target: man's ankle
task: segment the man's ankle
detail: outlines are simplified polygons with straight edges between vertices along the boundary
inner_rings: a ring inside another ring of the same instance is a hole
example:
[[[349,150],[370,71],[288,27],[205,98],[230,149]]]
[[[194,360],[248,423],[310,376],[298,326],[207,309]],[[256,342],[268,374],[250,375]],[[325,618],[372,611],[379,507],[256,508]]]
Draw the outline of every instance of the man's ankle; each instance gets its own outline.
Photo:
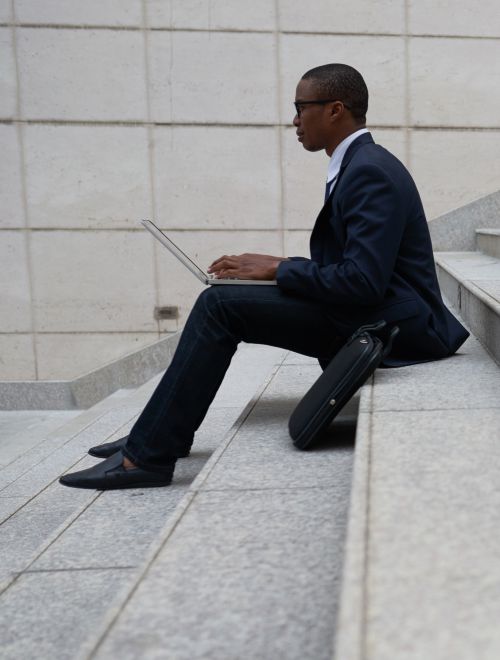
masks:
[[[123,460],[122,464],[125,469],[132,469],[138,467],[133,463],[127,458],[123,456]]]

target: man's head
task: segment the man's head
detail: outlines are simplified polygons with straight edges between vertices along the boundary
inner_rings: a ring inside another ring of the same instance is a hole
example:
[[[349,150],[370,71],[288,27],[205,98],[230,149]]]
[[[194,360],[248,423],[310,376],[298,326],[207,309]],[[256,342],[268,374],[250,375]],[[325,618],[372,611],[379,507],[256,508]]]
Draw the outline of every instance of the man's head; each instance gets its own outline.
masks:
[[[330,156],[335,147],[347,136],[365,125],[368,106],[368,90],[360,73],[348,65],[335,63],[320,66],[306,72],[297,85],[295,105],[297,112],[293,122],[297,129],[297,134],[305,149],[312,151],[325,149]]]

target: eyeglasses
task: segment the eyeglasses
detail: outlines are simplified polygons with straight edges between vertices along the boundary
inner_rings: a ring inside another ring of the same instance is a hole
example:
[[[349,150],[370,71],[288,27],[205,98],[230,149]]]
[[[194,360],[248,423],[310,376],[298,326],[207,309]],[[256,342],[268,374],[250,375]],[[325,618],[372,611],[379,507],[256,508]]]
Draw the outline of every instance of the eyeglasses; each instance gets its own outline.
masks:
[[[329,103],[336,102],[339,100],[335,99],[333,100],[323,100],[301,101],[295,101],[294,104],[297,116],[300,117],[303,109],[302,106],[315,104],[320,105],[325,105]],[[341,101],[346,109],[351,110],[351,106],[348,105]]]

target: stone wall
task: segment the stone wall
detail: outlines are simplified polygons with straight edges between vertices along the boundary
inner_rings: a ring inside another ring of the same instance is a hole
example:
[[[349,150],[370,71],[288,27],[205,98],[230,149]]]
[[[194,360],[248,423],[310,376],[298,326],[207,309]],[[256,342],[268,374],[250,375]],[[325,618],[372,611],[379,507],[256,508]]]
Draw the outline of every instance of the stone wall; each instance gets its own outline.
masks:
[[[0,186],[0,379],[72,378],[180,327],[201,286],[136,224],[140,217],[152,217],[204,266],[222,253],[248,251],[291,254],[307,254],[307,237],[322,199],[327,157],[302,151],[291,126],[296,81],[307,68],[330,61],[349,62],[363,73],[371,93],[369,124],[376,139],[405,161],[419,185],[430,219],[500,187],[500,114],[497,109],[500,86],[500,13],[497,0],[484,0],[479,7],[463,0],[298,1],[244,0],[0,0]],[[179,320],[157,321],[154,306],[179,306]]]

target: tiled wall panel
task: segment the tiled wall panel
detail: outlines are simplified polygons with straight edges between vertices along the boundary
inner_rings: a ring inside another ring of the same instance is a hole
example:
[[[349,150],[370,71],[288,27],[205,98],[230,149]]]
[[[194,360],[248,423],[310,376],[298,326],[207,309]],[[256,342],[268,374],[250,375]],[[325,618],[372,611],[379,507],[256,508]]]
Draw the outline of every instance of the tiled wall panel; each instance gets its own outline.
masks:
[[[11,227],[23,227],[25,223],[22,193],[22,178],[19,140],[17,127],[9,124],[5,125],[0,124],[0,142],[2,154],[0,161],[0,228]]]
[[[313,3],[299,2],[295,0],[279,0],[279,6],[280,28],[285,31],[333,33],[364,33],[399,34],[404,31],[404,0],[377,0],[377,2],[366,2],[366,0],[317,0]],[[343,61],[334,58],[326,61]]]
[[[415,131],[411,136],[412,150],[413,173],[422,196],[428,220],[482,196],[497,191],[500,187],[500,131]]]
[[[31,314],[31,305],[25,232],[13,231],[0,231],[0,332],[28,332],[32,331]]]
[[[152,116],[155,121],[195,122],[204,123],[271,123],[277,120],[277,81],[275,39],[271,34],[208,32],[160,32],[151,32],[149,40]]]
[[[413,38],[409,44],[411,122],[419,126],[500,127],[500,114],[498,110],[500,102],[500,40],[470,39],[447,39]]]
[[[137,31],[51,29],[18,28],[18,51],[21,86],[21,110],[23,118],[34,119],[83,120],[132,120],[143,121],[147,119],[144,42],[141,33]]]
[[[142,26],[142,13],[141,0],[83,0],[43,0],[43,2],[30,0],[15,0],[16,17],[19,22],[28,23],[68,25]]]
[[[96,228],[137,227],[138,219],[152,215],[147,128],[141,126],[41,125],[28,125],[25,130],[25,150],[27,193],[29,222],[31,227]]]
[[[36,379],[35,355],[33,347],[33,339],[31,335],[27,334],[0,334],[0,380],[32,380]]]
[[[0,28],[0,119],[12,119],[16,114],[16,106],[17,102],[16,97],[17,93],[16,88],[16,73],[14,57],[12,29],[8,27]]]
[[[272,127],[254,128],[219,127],[166,127],[157,127],[154,132],[155,144],[155,194],[158,220],[163,227],[203,229],[201,228],[237,229],[280,228],[281,185],[279,159],[279,130]]]
[[[153,256],[152,245],[145,231],[55,231],[33,231],[32,242],[32,258],[34,278],[34,291],[38,330],[44,332],[71,332],[155,331],[157,327],[154,317],[155,298]]]
[[[249,30],[273,30],[275,23],[275,3],[268,0],[255,0],[248,2],[241,0],[190,0],[147,0],[147,8],[150,26],[158,28],[181,28],[213,30],[226,29]]]
[[[8,22],[12,20],[12,0],[0,0],[0,22]]]
[[[448,35],[491,37],[500,38],[500,9],[498,0],[483,0],[479,3],[467,2],[452,0],[408,0],[409,8],[409,30],[413,34]]]

